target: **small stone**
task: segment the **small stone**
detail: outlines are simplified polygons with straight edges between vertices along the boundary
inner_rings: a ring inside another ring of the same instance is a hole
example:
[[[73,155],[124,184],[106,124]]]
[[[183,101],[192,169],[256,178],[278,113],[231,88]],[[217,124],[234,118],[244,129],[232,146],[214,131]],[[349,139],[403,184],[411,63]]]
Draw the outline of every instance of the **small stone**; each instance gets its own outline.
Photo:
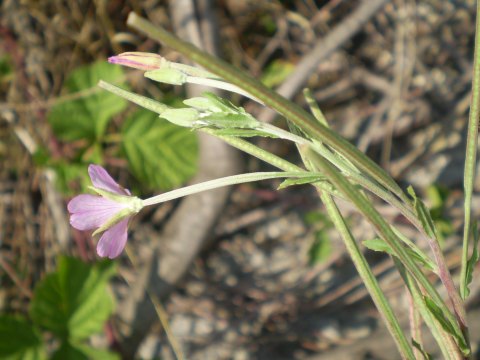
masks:
[[[372,330],[372,329],[368,324],[364,323],[365,324],[355,324],[352,326],[344,330],[344,336],[347,338],[355,340],[363,339],[367,337],[371,334]]]
[[[202,318],[198,319],[194,322],[195,333],[201,336],[205,336],[211,334],[213,330],[213,326],[208,320]]]

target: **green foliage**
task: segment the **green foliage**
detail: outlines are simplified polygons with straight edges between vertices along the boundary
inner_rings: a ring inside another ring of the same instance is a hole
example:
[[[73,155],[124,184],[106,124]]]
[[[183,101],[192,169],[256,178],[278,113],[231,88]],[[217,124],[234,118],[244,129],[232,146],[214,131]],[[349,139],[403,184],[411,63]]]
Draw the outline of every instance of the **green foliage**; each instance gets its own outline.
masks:
[[[434,264],[421,250],[416,247],[406,247],[405,249],[408,254],[425,268],[431,271],[435,271],[436,268]],[[384,252],[390,255],[395,256],[394,252],[388,244],[384,240],[379,238],[372,239],[363,241],[363,245],[369,249],[373,251]]]
[[[51,164],[51,166],[55,171],[57,176],[56,179],[56,185],[61,192],[67,195],[73,195],[78,192],[86,192],[90,183],[90,181],[87,170],[88,165],[83,163],[79,163],[75,162],[71,163],[61,160]],[[72,191],[73,187],[72,186],[73,183],[78,183],[80,187],[74,191]]]
[[[309,250],[309,261],[311,265],[315,264],[320,263],[328,259],[332,252],[332,245],[330,239],[325,231],[315,231],[315,239],[312,245]]]
[[[292,63],[287,62],[283,60],[275,60],[268,65],[265,69],[261,77],[261,81],[268,87],[272,88],[283,83],[288,76],[294,71],[295,67]]]
[[[277,25],[274,19],[271,14],[264,14],[264,15],[260,17],[259,21],[260,23],[265,29],[268,35],[272,35],[273,36],[277,30]]]
[[[470,293],[469,284],[473,281],[473,273],[474,269],[480,258],[478,247],[479,238],[478,225],[477,223],[474,223],[471,232],[473,236],[473,245],[472,254],[466,265],[466,274],[464,287],[465,295],[465,299]]]
[[[323,262],[323,261],[327,260],[332,253],[333,250],[330,238],[328,236],[328,230],[333,227],[333,223],[330,220],[324,213],[313,211],[306,214],[304,218],[305,223],[315,228],[314,240],[310,248],[308,253],[309,257],[309,263],[312,265]]]
[[[11,63],[11,62],[8,56],[3,56],[1,57],[0,58],[0,82],[2,82],[7,79],[10,78],[13,73],[13,69]]]
[[[185,182],[195,173],[198,153],[198,145],[196,135],[187,129],[179,127],[159,118],[156,114],[143,110],[139,110],[126,121],[122,129],[123,141],[122,145],[128,160],[130,169],[136,178],[151,188],[158,188],[164,190],[168,190]]]
[[[41,336],[38,330],[26,320],[18,316],[0,316],[0,358],[6,360],[36,360],[45,359],[46,355]]]
[[[429,353],[424,350],[421,344],[417,342],[413,339],[412,340],[412,344],[420,353],[423,356],[424,360],[433,360],[433,358]]]
[[[90,143],[99,140],[103,137],[108,123],[112,117],[125,109],[127,105],[127,102],[108,92],[96,90],[97,83],[102,79],[117,83],[123,79],[123,71],[120,67],[109,64],[105,61],[101,61],[87,66],[81,67],[72,72],[65,82],[64,88],[70,93],[77,93],[85,90],[88,94],[77,99],[68,101],[61,102],[53,107],[48,115],[48,119],[56,136],[62,140],[70,141],[84,139],[88,140]]]
[[[414,200],[414,207],[417,218],[419,219],[425,231],[430,238],[435,239],[437,238],[435,225],[430,213],[430,212],[423,202],[417,197],[414,190],[412,186],[409,186],[407,190],[410,195]]]
[[[251,137],[261,137],[278,138],[277,136],[260,130],[245,129],[233,128],[226,128],[222,129],[212,129],[212,132],[216,135],[223,136],[244,137],[244,138]]]
[[[202,97],[197,97],[185,100],[183,103],[200,111],[206,112],[209,115],[203,116],[199,120],[199,126],[210,126],[218,128],[235,129],[254,129],[260,124],[253,116],[246,112],[244,108],[235,105],[229,101],[209,92],[205,92]]]
[[[107,282],[115,270],[112,261],[105,261],[92,266],[73,258],[63,257],[59,260],[57,271],[46,276],[36,287],[30,309],[31,318],[36,324],[50,331],[62,339],[82,340],[97,332],[101,331],[103,325],[113,311],[113,300],[106,290]]]
[[[300,185],[313,183],[324,180],[326,179],[323,177],[315,176],[311,176],[313,177],[299,178],[290,178],[283,181],[277,188],[277,190],[279,190],[292,186],[296,185]]]
[[[470,351],[462,333],[460,331],[458,327],[453,325],[447,318],[444,313],[436,303],[430,298],[424,296],[425,305],[426,303],[427,308],[433,316],[439,323],[443,329],[454,337],[459,347],[465,355],[468,355]]]
[[[430,206],[430,211],[431,215],[436,227],[437,231],[438,240],[441,242],[448,236],[454,233],[454,228],[451,221],[444,216],[445,208],[445,204],[447,200],[449,193],[448,189],[446,189],[437,185],[430,185],[426,190],[426,198],[428,199]]]
[[[82,344],[73,344],[65,340],[56,352],[52,355],[52,360],[62,360],[66,359],[71,360],[116,360],[121,358],[118,355],[107,350],[100,349],[96,349],[86,345]]]
[[[86,339],[91,335],[101,330],[105,322],[113,311],[113,300],[106,290],[108,281],[115,271],[114,263],[110,261],[105,261],[92,265],[86,264],[75,258],[61,257],[55,272],[49,274],[39,282],[34,292],[34,296],[30,304],[30,312],[31,322],[20,316],[0,316],[0,358],[11,360],[38,360],[47,359],[46,351],[39,328],[48,330],[58,337],[61,342],[52,359],[99,359],[118,359],[118,356],[108,351],[94,349],[80,342]]]

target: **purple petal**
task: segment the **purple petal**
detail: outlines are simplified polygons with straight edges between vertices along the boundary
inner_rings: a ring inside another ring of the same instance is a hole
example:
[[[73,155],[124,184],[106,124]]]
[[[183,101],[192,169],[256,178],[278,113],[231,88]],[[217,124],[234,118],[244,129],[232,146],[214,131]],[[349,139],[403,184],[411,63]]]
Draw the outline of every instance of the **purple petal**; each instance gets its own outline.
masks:
[[[126,244],[127,238],[127,231],[129,218],[126,218],[121,221],[113,226],[103,233],[97,245],[97,254],[101,257],[108,257],[112,259],[120,255],[124,248]]]
[[[93,195],[83,194],[75,197],[69,202],[67,208],[71,215],[70,222],[72,226],[79,230],[91,230],[99,227],[102,225],[119,211],[125,208],[126,204],[119,203],[109,199]]]
[[[122,195],[131,195],[129,191],[120,186],[108,173],[104,168],[98,165],[91,164],[88,169],[89,175],[91,180],[94,187],[114,193]]]

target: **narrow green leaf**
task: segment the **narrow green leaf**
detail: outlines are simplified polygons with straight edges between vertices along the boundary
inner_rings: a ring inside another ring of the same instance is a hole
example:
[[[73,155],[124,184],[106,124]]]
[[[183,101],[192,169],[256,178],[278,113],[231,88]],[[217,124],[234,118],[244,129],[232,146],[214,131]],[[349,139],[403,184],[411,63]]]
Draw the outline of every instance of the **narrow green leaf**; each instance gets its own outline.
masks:
[[[423,349],[422,345],[418,343],[418,342],[413,339],[412,340],[412,344],[420,353],[423,356],[424,360],[433,360],[433,357],[427,352]]]
[[[470,350],[463,336],[459,330],[447,319],[444,313],[436,303],[431,298],[424,296],[425,303],[427,307],[430,312],[439,323],[446,332],[452,335],[455,339],[461,351],[466,355],[470,354]]]
[[[139,110],[126,121],[122,129],[124,139],[122,146],[127,158],[130,169],[137,179],[150,188],[155,189],[168,190],[182,184],[195,174],[197,167],[198,147],[196,134],[185,128],[176,126],[164,120],[158,118],[156,114],[143,110]]]
[[[414,190],[412,186],[409,186],[407,190],[410,195],[414,200],[414,207],[416,214],[427,234],[430,238],[435,239],[437,238],[436,234],[437,234],[434,222],[428,209],[422,201],[422,200],[417,197]]]
[[[427,269],[434,272],[436,268],[434,263],[419,249],[416,247],[413,248],[411,247],[404,248],[408,254]],[[384,252],[390,255],[395,256],[394,252],[388,244],[384,240],[379,238],[374,238],[376,239],[371,239],[363,241],[363,245],[369,249],[373,251]]]
[[[76,69],[69,76],[65,82],[64,87],[70,94],[77,93],[83,91],[87,94],[76,99],[61,102],[52,107],[48,115],[48,120],[56,136],[60,139],[70,141],[82,139],[86,139],[91,142],[101,139],[109,122],[113,116],[124,110],[128,103],[114,95],[98,89],[97,84],[101,78],[109,81],[118,83],[125,77],[121,68],[103,61]]]
[[[206,126],[211,127],[221,128],[248,129],[255,129],[259,124],[259,122],[249,114],[235,114],[224,112],[217,112],[201,118],[200,122]]]
[[[243,113],[247,113],[242,107],[234,105],[232,102],[219,96],[214,93],[210,92],[205,92],[201,95],[209,101],[209,107],[205,109],[214,112],[220,112]],[[188,99],[184,101],[187,105]]]
[[[0,358],[6,360],[15,360],[19,359],[32,360],[37,360],[46,359],[46,354],[41,335],[37,329],[32,324],[22,317],[9,315],[2,315],[0,318]]]
[[[115,267],[111,261],[105,261],[95,265],[86,264],[75,258],[61,257],[56,271],[49,274],[36,286],[33,299],[30,305],[30,315],[35,324],[51,331],[62,339],[84,339],[97,332],[101,331],[106,321],[113,311],[113,300],[107,291],[108,279],[115,273]]]
[[[471,231],[473,235],[473,245],[472,254],[470,258],[467,262],[466,269],[466,274],[464,286],[465,290],[465,299],[470,293],[469,284],[473,281],[473,272],[477,263],[480,258],[478,247],[479,237],[478,227],[477,223],[474,223]]]
[[[468,296],[467,277],[468,256],[471,226],[472,202],[477,165],[478,138],[480,109],[480,1],[477,1],[476,18],[475,43],[473,67],[472,86],[472,91],[469,118],[466,150],[465,155],[464,184],[464,222],[460,284],[460,293],[463,300]]]
[[[277,190],[279,190],[292,186],[297,185],[301,185],[315,183],[321,181],[325,181],[325,177],[312,176],[312,177],[296,179],[294,178],[287,179],[282,182],[277,188]]]
[[[246,137],[261,137],[278,138],[278,137],[272,134],[259,130],[246,129],[238,128],[225,128],[223,129],[211,129],[211,133],[218,136],[223,136]]]

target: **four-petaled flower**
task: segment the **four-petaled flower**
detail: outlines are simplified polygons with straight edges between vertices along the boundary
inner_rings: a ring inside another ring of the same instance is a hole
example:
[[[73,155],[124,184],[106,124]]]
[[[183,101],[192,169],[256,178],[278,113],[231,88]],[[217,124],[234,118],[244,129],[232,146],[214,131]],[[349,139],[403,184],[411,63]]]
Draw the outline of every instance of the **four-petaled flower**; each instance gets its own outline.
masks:
[[[88,172],[93,185],[91,189],[96,192],[99,196],[86,194],[79,195],[73,198],[68,204],[68,210],[71,215],[70,220],[71,225],[79,230],[91,230],[96,229],[93,235],[103,232],[103,233],[97,245],[97,252],[99,256],[104,257],[114,258],[120,255],[126,244],[128,225],[131,216],[139,212],[143,206],[142,200],[136,197],[131,196],[130,191],[122,187],[116,183],[103,167],[96,165],[89,165]]]

